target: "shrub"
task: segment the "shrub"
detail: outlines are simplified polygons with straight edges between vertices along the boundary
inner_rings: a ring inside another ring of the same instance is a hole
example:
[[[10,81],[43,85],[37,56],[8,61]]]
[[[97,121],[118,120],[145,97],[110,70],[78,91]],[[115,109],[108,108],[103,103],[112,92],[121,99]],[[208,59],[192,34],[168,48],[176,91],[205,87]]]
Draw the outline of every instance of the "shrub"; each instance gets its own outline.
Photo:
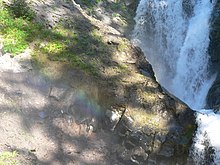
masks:
[[[9,7],[10,10],[12,14],[15,18],[21,18],[21,17],[23,18],[30,19],[30,20],[34,18],[35,14],[34,15],[33,9],[32,11],[28,5],[25,0],[12,0],[12,2],[10,6]]]

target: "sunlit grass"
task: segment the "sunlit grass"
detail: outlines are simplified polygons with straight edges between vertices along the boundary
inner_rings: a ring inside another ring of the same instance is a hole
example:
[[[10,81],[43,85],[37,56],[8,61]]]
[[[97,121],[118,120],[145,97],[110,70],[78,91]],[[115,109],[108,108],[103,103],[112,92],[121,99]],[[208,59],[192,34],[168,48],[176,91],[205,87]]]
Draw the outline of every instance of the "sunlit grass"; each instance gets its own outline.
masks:
[[[73,67],[78,68],[90,74],[95,75],[101,75],[99,68],[103,65],[110,65],[109,60],[115,51],[126,51],[127,47],[126,42],[121,41],[118,46],[109,46],[103,38],[103,35],[98,28],[93,25],[88,21],[84,20],[73,21],[68,19],[62,20],[54,27],[49,29],[43,25],[34,21],[32,11],[24,4],[23,0],[17,0],[22,2],[22,4],[27,11],[28,9],[29,15],[25,14],[21,11],[23,7],[16,7],[15,5],[12,7],[4,7],[0,2],[0,35],[4,38],[3,43],[3,53],[10,53],[13,57],[23,52],[26,48],[30,47],[32,50],[32,57],[35,66],[39,65],[38,68],[47,67],[48,61],[59,61],[69,65]],[[126,71],[126,66],[122,65],[116,67],[120,70]],[[85,23],[85,27],[80,26],[82,22]],[[90,3],[90,1],[83,1],[86,3]],[[99,3],[101,1],[96,1],[95,4]],[[114,3],[120,3],[115,1]],[[23,14],[25,16],[19,16]],[[18,3],[16,0],[16,4]],[[15,10],[16,12],[12,11]]]
[[[73,66],[94,74],[97,72],[92,58],[93,58],[98,54],[107,54],[106,46],[103,43],[101,36],[96,29],[90,31],[92,32],[77,31],[73,28],[67,28],[60,24],[55,27],[51,29],[47,29],[42,25],[33,21],[26,17],[14,17],[13,13],[10,8],[6,7],[2,7],[1,3],[0,14],[0,35],[2,35],[4,39],[3,42],[3,49],[4,53],[11,53],[12,56],[16,56],[18,54],[23,52],[31,44],[33,48],[33,57],[34,61],[43,66],[45,59],[56,61],[60,61],[68,63]]]
[[[0,9],[0,33],[4,38],[3,45],[4,43],[3,51],[9,53],[13,53],[11,54],[15,55],[22,52],[27,48],[28,44],[27,37],[28,39],[29,33],[25,30],[26,22],[27,24],[26,20],[18,18],[14,18],[12,17],[7,9]]]
[[[19,165],[20,163],[14,159],[18,156],[16,155],[18,155],[16,151],[11,152],[7,151],[2,151],[4,152],[0,152],[0,165]]]
[[[66,44],[60,41],[53,41],[48,43],[44,46],[46,47],[43,47],[43,51],[50,54],[54,54],[61,53],[65,48],[66,50]]]

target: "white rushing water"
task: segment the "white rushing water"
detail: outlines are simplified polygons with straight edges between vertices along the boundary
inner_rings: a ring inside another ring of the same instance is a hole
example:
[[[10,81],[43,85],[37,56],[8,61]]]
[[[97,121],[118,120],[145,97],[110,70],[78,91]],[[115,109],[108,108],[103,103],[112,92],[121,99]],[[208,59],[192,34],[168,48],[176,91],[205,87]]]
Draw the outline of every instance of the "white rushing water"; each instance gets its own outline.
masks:
[[[194,150],[192,154],[197,164],[200,164],[206,157],[207,143],[210,147],[209,150],[215,149],[215,154],[213,158],[216,164],[220,163],[220,134],[217,129],[220,127],[220,116],[213,113],[207,110],[201,110],[204,108],[206,96],[210,87],[215,79],[215,75],[210,75],[208,71],[209,57],[207,53],[209,42],[209,22],[214,5],[214,1],[206,0],[141,0],[138,7],[135,19],[136,25],[133,34],[133,43],[141,47],[141,48],[152,65],[157,79],[163,87],[189,105],[193,109],[197,111],[197,120],[199,127],[196,135],[195,142],[193,146]]]

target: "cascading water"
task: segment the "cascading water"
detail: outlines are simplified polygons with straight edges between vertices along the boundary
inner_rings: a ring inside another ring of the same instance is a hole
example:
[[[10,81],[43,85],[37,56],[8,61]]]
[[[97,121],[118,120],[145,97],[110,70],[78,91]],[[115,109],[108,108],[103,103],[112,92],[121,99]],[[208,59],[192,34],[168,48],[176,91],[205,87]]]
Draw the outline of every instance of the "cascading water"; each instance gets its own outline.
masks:
[[[220,122],[216,119],[220,118],[220,117],[209,111],[202,111],[202,108],[204,108],[206,96],[210,87],[215,79],[215,75],[211,75],[208,68],[209,58],[207,51],[209,44],[209,22],[213,8],[215,3],[210,0],[141,0],[138,7],[135,19],[136,25],[133,34],[133,42],[141,48],[152,65],[157,79],[163,87],[189,105],[193,109],[197,111],[197,121],[199,126],[193,147],[194,148],[192,154],[197,165],[206,159],[207,152],[206,150],[210,150],[209,154],[212,160],[216,163],[220,163],[220,143],[216,138],[220,139],[220,135],[212,134],[212,129],[217,127],[210,124],[216,124],[220,126]],[[217,121],[212,123],[209,122],[209,119]],[[207,149],[207,145],[211,147]]]

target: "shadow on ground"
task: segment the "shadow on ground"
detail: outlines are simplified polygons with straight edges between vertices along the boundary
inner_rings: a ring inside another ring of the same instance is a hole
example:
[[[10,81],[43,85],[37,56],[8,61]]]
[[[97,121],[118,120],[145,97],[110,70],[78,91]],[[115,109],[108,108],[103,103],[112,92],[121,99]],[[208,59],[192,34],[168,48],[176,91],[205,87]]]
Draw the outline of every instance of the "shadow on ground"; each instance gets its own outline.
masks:
[[[62,84],[55,81],[51,81],[36,74],[32,72],[18,73],[1,73],[1,104],[0,106],[2,119],[0,124],[1,140],[1,151],[6,149],[10,151],[15,150],[23,158],[21,164],[30,164],[28,163],[38,164],[111,164],[111,162],[117,161],[112,155],[111,150],[114,143],[114,138],[112,134],[102,128],[102,115],[103,117],[102,109],[96,101],[90,89],[83,88],[83,83],[87,84],[86,81],[82,80],[81,89],[75,89],[70,86],[71,82],[62,81]]]

